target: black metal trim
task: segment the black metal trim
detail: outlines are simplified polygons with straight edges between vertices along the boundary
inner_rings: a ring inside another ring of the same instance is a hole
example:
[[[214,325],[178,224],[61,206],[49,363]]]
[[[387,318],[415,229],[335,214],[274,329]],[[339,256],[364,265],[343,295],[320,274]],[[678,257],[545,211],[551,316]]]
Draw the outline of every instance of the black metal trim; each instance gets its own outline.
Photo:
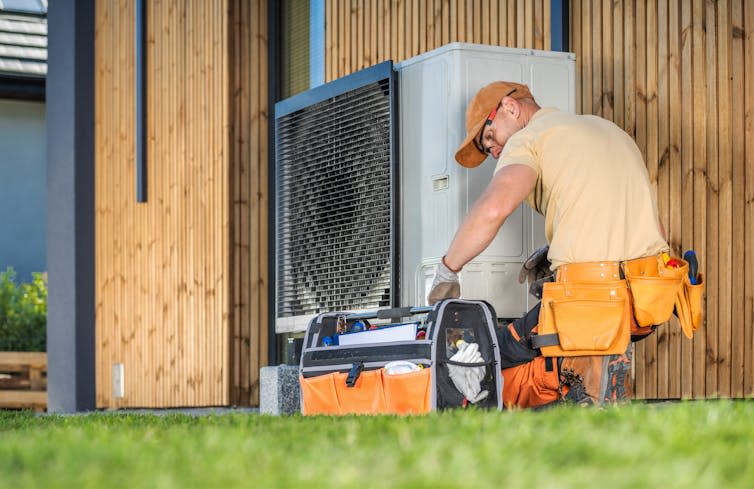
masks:
[[[551,0],[551,51],[569,52],[569,15],[570,9],[569,0]]]
[[[279,118],[332,97],[335,97],[353,89],[381,80],[389,78],[392,90],[395,78],[392,61],[389,60],[348,75],[325,84],[300,93],[275,104],[275,116],[276,126]]]
[[[275,176],[269,201],[274,203],[274,212],[270,213],[276,215],[280,206],[278,187],[280,180],[280,172],[277,164],[279,147],[279,120],[285,116],[302,109],[361,87],[387,79],[391,97],[390,108],[391,140],[390,145],[391,187],[391,217],[393,228],[391,234],[391,258],[393,265],[391,272],[391,306],[397,306],[399,301],[399,282],[398,251],[400,247],[398,218],[399,196],[397,188],[399,183],[398,166],[398,121],[399,117],[397,88],[398,84],[397,73],[393,67],[393,60],[388,60],[298,94],[276,103],[270,111],[274,122],[269,132],[274,135],[274,151],[269,151],[274,157],[270,174]],[[271,246],[274,251],[270,253],[271,262],[274,266],[270,276],[273,303],[269,309],[272,313],[270,318],[271,336],[274,336],[278,299],[277,276],[277,261],[278,239],[277,234]],[[271,218],[270,229],[276,231],[276,223]],[[270,87],[278,87],[270,82]]]
[[[390,108],[390,154],[391,178],[391,221],[392,225],[391,234],[391,280],[392,284],[390,301],[391,307],[400,307],[400,246],[401,241],[400,230],[400,171],[399,124],[400,114],[399,110],[398,79],[397,71],[393,69],[391,60],[390,62],[389,87],[391,99]]]
[[[386,362],[411,358],[431,358],[431,346],[429,342],[409,341],[410,342],[362,345],[355,345],[351,347],[326,347],[306,350],[302,353],[303,358],[302,367],[330,366],[346,363],[380,361]]]
[[[277,156],[276,152],[277,128],[276,104],[279,98],[279,84],[281,64],[278,39],[280,30],[280,2],[276,0],[267,0],[268,14],[267,22],[268,28],[268,115],[268,148],[273,148],[268,153],[268,202],[275,206],[268,206],[268,312],[268,365],[276,365],[278,354],[278,336],[275,331],[277,298],[276,296],[277,246],[276,220],[277,196],[276,188],[278,179],[276,164]]]
[[[147,193],[146,120],[147,113],[146,100],[146,92],[147,88],[145,71],[146,63],[146,0],[136,0],[135,9],[135,132],[135,152],[136,202],[143,203],[147,201]]]
[[[0,74],[0,99],[9,99],[30,101],[45,102],[46,98],[46,82],[45,78],[35,78]]]

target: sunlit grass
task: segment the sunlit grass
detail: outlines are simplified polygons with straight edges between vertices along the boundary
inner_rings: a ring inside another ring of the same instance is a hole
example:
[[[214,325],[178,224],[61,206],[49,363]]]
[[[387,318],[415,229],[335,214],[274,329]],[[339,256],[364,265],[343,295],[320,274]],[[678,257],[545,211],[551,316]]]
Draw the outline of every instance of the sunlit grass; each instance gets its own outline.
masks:
[[[414,417],[367,416],[361,417],[274,417],[243,413],[204,416],[101,413],[77,416],[38,416],[25,412],[0,412],[0,487],[14,488],[33,487],[176,487],[283,487],[300,488],[353,487],[458,488],[627,487],[754,487],[754,403],[746,400],[649,404],[640,403],[609,409],[562,407],[536,412],[454,411]]]

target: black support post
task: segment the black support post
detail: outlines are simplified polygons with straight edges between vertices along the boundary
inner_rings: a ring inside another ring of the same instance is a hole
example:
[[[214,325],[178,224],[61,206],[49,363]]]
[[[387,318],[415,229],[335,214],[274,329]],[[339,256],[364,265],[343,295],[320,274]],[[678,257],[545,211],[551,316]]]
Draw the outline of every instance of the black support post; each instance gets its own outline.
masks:
[[[554,51],[569,52],[569,0],[551,0],[551,50]]]
[[[146,63],[146,0],[136,0],[135,9],[135,124],[136,131],[135,140],[136,202],[143,203],[147,201],[147,169],[146,146],[146,77],[145,73]]]
[[[94,0],[56,0],[49,3],[48,26],[47,125],[47,258],[49,278],[47,336],[48,362],[48,412],[71,412],[91,410],[96,408],[95,384],[94,253]]]
[[[275,135],[274,131],[275,111],[275,105],[279,98],[279,84],[281,64],[278,41],[280,29],[280,2],[276,0],[268,0],[268,52],[268,150],[268,200],[269,204],[268,213],[268,275],[269,279],[268,288],[268,364],[272,366],[277,365],[278,339],[275,329],[276,307],[276,212],[275,151]]]

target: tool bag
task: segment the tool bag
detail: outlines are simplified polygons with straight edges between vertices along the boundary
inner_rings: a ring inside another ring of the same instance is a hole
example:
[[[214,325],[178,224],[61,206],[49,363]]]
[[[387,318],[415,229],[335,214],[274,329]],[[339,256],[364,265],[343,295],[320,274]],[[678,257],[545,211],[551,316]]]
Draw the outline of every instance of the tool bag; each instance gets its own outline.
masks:
[[[463,407],[471,405],[502,410],[503,383],[500,366],[500,356],[495,336],[496,315],[491,305],[483,301],[449,299],[437,303],[434,307],[392,308],[363,313],[329,312],[320,314],[309,322],[303,344],[300,364],[301,408],[303,414],[393,414],[426,413],[433,410]],[[375,333],[375,338],[395,327],[401,328],[413,324],[417,325],[415,338],[395,341],[369,342],[370,335]],[[370,319],[393,321],[416,316],[422,317],[421,321],[377,326],[369,323]],[[414,367],[405,373],[394,373],[390,369],[397,365]],[[471,392],[462,393],[457,386],[472,385]],[[359,342],[345,341],[351,335],[360,335]],[[339,327],[341,332],[366,329],[358,333],[337,334]],[[477,359],[470,363],[463,358]]]

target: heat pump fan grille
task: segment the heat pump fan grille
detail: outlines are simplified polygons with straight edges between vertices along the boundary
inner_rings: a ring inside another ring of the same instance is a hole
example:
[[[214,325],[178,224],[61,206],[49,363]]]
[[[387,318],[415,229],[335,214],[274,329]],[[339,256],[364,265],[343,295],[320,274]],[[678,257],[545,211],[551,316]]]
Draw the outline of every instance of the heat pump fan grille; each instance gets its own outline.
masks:
[[[394,173],[391,81],[390,77],[373,81],[277,117],[277,318],[311,315],[324,311],[368,309],[392,305],[394,289],[393,212],[393,185]]]

